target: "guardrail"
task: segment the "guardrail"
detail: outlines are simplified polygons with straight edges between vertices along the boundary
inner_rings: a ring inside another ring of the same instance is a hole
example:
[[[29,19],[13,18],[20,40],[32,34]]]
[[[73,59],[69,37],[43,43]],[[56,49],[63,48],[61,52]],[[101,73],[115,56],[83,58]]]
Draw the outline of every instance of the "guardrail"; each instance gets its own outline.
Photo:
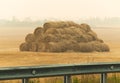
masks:
[[[120,72],[120,63],[116,62],[118,63],[113,62],[115,63],[96,63],[80,64],[74,64],[58,65],[52,65],[38,66],[34,66],[20,67],[16,67],[0,68],[0,80],[4,80],[17,79],[22,79],[22,83],[28,83],[28,79],[31,78],[45,77],[60,76],[64,76],[64,83],[71,83],[71,76],[73,75],[88,74],[101,74],[101,76],[100,83],[107,83],[107,73],[109,73]]]

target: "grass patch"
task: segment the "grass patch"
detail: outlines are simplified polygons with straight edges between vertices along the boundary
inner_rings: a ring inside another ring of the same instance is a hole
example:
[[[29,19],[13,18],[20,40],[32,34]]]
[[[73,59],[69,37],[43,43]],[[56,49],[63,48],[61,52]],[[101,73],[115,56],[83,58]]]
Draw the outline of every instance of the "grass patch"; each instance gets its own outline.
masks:
[[[96,75],[92,74],[94,75],[84,75],[72,76],[72,83],[100,83],[100,75]],[[45,77],[44,82],[41,82],[40,79],[32,79],[28,82],[30,83],[65,83],[62,81],[64,81],[63,77],[49,77],[51,78],[46,78]],[[120,83],[120,75],[115,73],[116,74],[112,74],[108,75],[107,82],[108,83]]]

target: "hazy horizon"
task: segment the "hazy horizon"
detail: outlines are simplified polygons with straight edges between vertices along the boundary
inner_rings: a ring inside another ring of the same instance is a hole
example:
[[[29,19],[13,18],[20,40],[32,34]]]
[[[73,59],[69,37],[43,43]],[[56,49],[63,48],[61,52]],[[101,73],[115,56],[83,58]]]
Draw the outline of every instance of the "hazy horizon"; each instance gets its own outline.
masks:
[[[0,0],[0,13],[1,11],[0,18],[0,27],[5,26],[13,27],[14,26],[27,26],[27,27],[31,26],[35,26],[35,27],[40,25],[47,21],[52,20],[61,20],[65,21],[68,20],[73,21],[79,23],[86,23],[93,27],[120,27],[120,4],[119,6],[120,0]]]
[[[30,17],[24,18],[26,19],[21,20],[14,16],[13,17],[11,20],[7,19],[0,19],[0,26],[1,28],[8,27],[17,27],[15,28],[20,27],[24,27],[22,28],[27,27],[35,27],[42,26],[45,22],[50,21],[68,21],[68,19],[50,18],[44,19],[34,20]],[[114,27],[118,28],[119,27],[120,29],[120,17],[115,17],[101,18],[103,19],[99,18],[95,17],[97,18],[85,18],[87,19],[83,18],[71,19],[69,19],[69,21],[73,21],[80,24],[82,23],[86,23],[90,25],[92,27],[102,27],[100,28],[104,27],[102,28],[107,27],[112,28],[112,27],[116,28]]]
[[[22,20],[28,17],[32,18],[34,20],[45,19],[49,18],[64,19],[68,20],[72,19],[74,20],[80,18],[86,19],[87,18],[94,18],[98,17],[99,18],[116,17],[120,17],[120,4],[119,6],[120,0],[0,0],[0,10],[1,14],[0,15],[0,19],[12,19],[14,16],[21,20]]]

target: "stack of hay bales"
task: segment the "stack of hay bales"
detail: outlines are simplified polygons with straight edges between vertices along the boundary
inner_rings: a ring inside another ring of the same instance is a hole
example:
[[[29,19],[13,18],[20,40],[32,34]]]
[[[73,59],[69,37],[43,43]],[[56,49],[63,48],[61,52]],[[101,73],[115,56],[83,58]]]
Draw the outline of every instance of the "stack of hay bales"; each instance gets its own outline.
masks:
[[[64,22],[64,21],[55,22],[51,21],[53,22],[47,22],[42,26],[44,27],[37,27],[34,31],[33,33],[28,34],[25,38],[25,43],[22,43],[20,46],[20,51],[25,51],[42,52],[67,52],[71,51],[76,52],[94,52],[92,51],[103,52],[110,51],[109,47],[102,40],[98,38],[96,33],[92,31],[89,25],[87,24],[78,24],[71,21]]]

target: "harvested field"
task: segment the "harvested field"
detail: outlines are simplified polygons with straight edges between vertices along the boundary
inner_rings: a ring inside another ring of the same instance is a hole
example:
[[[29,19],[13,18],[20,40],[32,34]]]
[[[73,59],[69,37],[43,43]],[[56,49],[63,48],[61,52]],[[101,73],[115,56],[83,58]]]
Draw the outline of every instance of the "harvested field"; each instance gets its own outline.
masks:
[[[25,66],[40,65],[57,64],[66,64],[81,63],[98,62],[116,62],[120,61],[120,40],[119,35],[120,29],[116,28],[118,29],[111,28],[107,29],[97,28],[93,30],[98,34],[99,38],[103,39],[109,46],[111,50],[109,51],[111,52],[105,52],[99,53],[101,52],[84,53],[78,53],[80,52],[74,53],[53,53],[35,52],[20,52],[19,49],[18,50],[20,44],[24,41],[24,37],[26,36],[28,32],[31,32],[35,29],[31,28],[19,28],[15,29],[11,28],[12,29],[7,28],[7,32],[4,28],[2,29],[0,28],[0,62],[0,67],[18,66]],[[18,80],[16,81],[0,81],[0,83],[20,83],[20,79],[18,82]],[[46,83],[46,80],[54,80],[54,78],[48,78],[44,79],[39,79],[43,82],[41,83]]]
[[[0,38],[0,66],[16,66],[37,65],[54,64],[58,63],[57,64],[80,63],[97,62],[108,62],[115,61],[115,62],[120,60],[120,54],[119,49],[120,51],[120,45],[119,40],[120,42],[119,33],[120,29],[111,29],[113,28],[105,29],[94,29],[94,30],[98,35],[101,39],[105,40],[106,43],[110,46],[111,50],[110,52],[105,52],[101,53],[97,52],[87,53],[82,53],[76,52],[78,53],[73,52],[69,53],[68,52],[64,53],[53,53],[35,52],[20,52],[18,48],[19,48],[20,43],[24,41],[24,39],[23,39],[27,33],[33,31],[33,28],[29,29],[29,30],[25,28],[23,29],[13,29],[14,31],[15,32],[19,31],[19,33],[12,33],[12,32],[13,31],[8,29],[9,34],[5,35],[4,36],[5,32]],[[2,30],[2,34],[4,31],[6,30]],[[21,31],[25,31],[21,33],[20,33]]]

